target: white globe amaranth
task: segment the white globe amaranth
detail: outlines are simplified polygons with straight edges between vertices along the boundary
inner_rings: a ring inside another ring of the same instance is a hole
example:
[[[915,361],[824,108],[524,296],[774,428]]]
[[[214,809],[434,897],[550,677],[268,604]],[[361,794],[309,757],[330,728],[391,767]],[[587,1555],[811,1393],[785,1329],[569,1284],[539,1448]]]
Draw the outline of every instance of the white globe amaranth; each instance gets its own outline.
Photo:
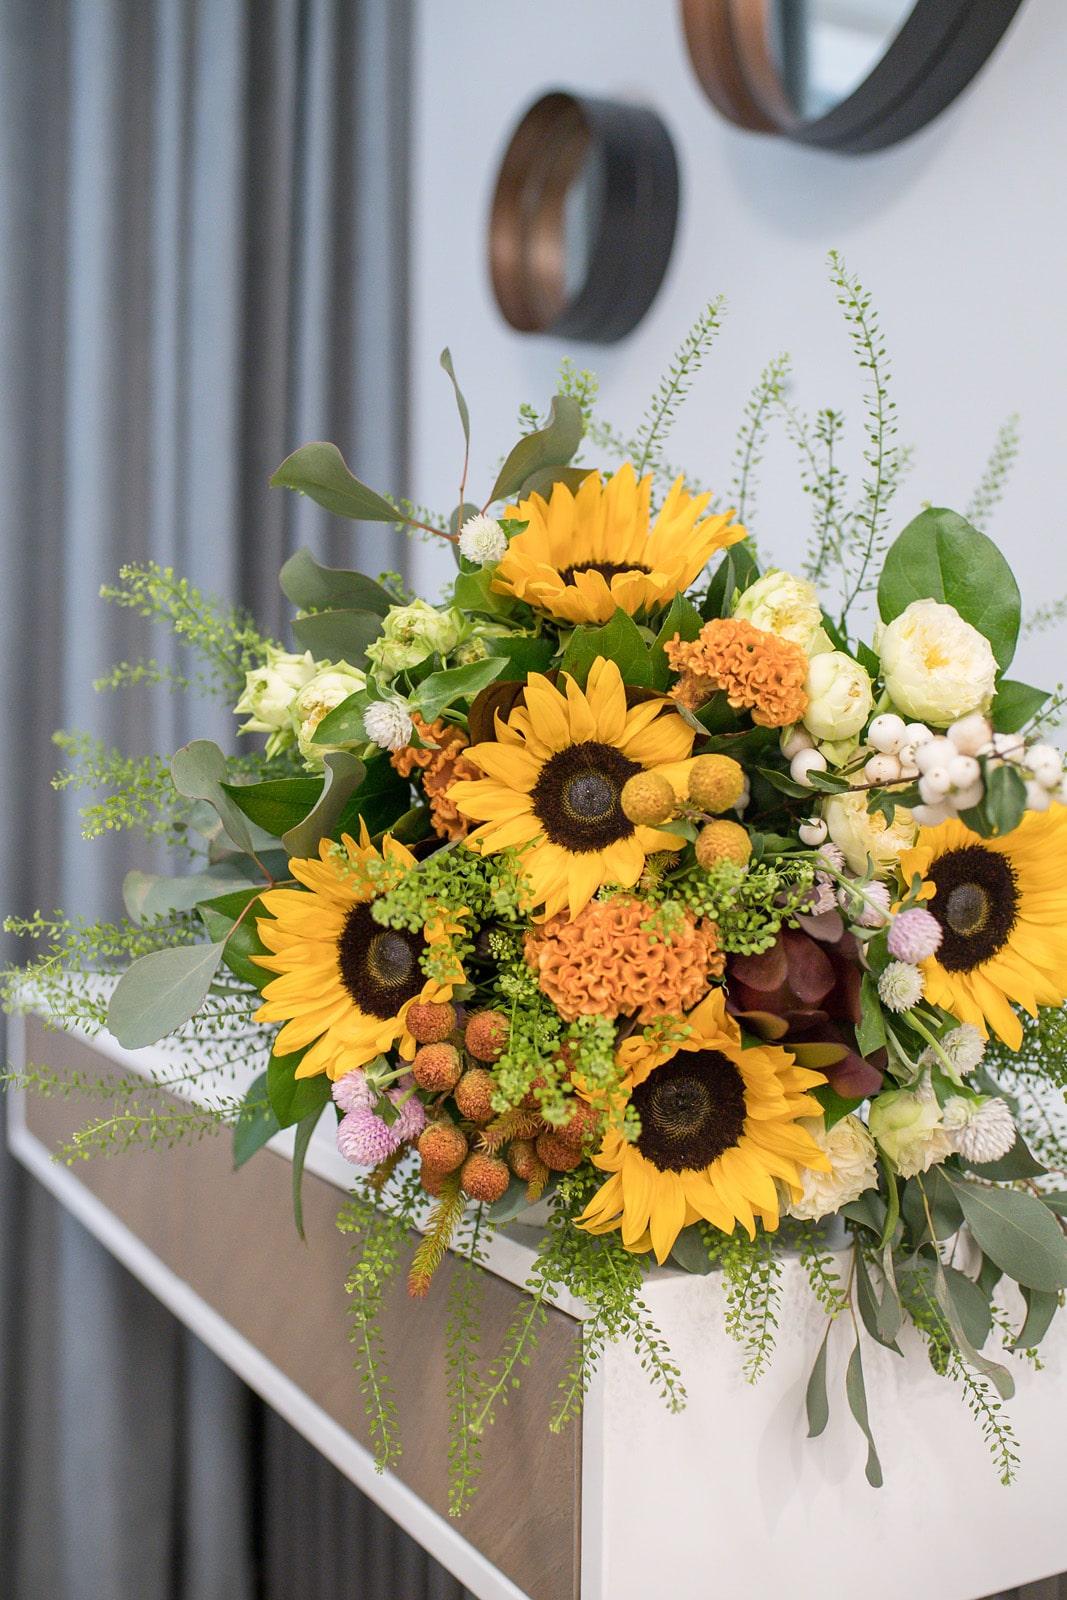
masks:
[[[867,857],[871,857],[876,877],[886,877],[897,866],[901,852],[914,844],[918,828],[908,808],[897,806],[890,825],[882,812],[868,811],[866,791],[858,790],[832,796],[823,804],[823,814],[832,841],[839,847],[850,870],[857,876],[864,876],[867,870]]]
[[[756,627],[797,644],[809,655],[828,648],[828,642],[822,626],[823,618],[817,591],[812,583],[780,569],[771,568],[742,593],[734,609],[734,616],[747,621]]]
[[[877,980],[878,995],[883,1005],[890,1011],[898,1014],[912,1009],[922,999],[924,990],[922,973],[917,967],[902,961],[890,961]]]
[[[954,1150],[952,1139],[943,1126],[941,1108],[929,1083],[916,1090],[901,1090],[882,1092],[872,1101],[868,1122],[871,1135],[902,1177],[913,1177],[944,1161]]]
[[[787,1214],[797,1220],[814,1222],[837,1212],[869,1189],[878,1185],[877,1147],[860,1118],[850,1114],[841,1118],[830,1129],[826,1129],[823,1119],[803,1119],[801,1124],[830,1161],[830,1170],[826,1173],[804,1168],[801,1173],[802,1193],[787,1206]]]
[[[805,685],[808,703],[803,719],[804,725],[816,739],[834,741],[847,739],[857,734],[867,721],[874,704],[870,677],[863,666],[842,651],[833,650],[811,657]]]
[[[329,744],[319,744],[315,738],[316,730],[325,717],[353,694],[366,688],[366,676],[363,671],[343,661],[326,665],[310,679],[300,691],[292,705],[298,747],[307,764],[312,767],[320,766],[325,754],[345,747]]]
[[[384,749],[395,751],[404,747],[410,742],[413,731],[413,721],[406,707],[400,701],[380,700],[369,704],[363,714],[364,727],[368,740]]]
[[[484,513],[478,513],[465,521],[459,533],[459,551],[467,559],[485,566],[498,562],[507,550],[507,536],[498,520]]]
[[[962,1095],[947,1099],[943,1111],[943,1122],[955,1150],[969,1162],[983,1164],[999,1160],[1011,1150],[1016,1140],[1016,1125],[1010,1109],[1002,1097]]]
[[[938,727],[946,727],[976,712],[986,712],[994,698],[997,663],[988,639],[961,617],[954,606],[931,599],[916,600],[880,630],[877,642],[885,688],[894,705],[907,715]]]

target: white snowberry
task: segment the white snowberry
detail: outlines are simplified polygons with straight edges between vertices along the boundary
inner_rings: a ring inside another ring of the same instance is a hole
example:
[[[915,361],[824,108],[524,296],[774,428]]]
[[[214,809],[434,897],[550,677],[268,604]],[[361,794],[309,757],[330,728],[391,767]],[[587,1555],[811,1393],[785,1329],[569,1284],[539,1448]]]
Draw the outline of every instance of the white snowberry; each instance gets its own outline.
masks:
[[[883,713],[873,718],[867,733],[867,742],[878,752],[888,755],[897,755],[907,738],[907,730],[903,719],[894,713]]]
[[[920,826],[929,827],[937,826],[950,818],[953,814],[952,810],[943,804],[930,805],[925,803],[912,807],[912,817]]]
[[[949,738],[962,755],[975,756],[984,752],[990,743],[992,732],[990,724],[987,718],[976,712],[954,722],[947,731]]]
[[[1049,744],[1037,744],[1031,748],[1027,754],[1026,762],[1035,780],[1044,787],[1051,790],[1057,788],[1063,776],[1063,765],[1061,753]]]
[[[790,764],[790,773],[794,781],[809,787],[809,774],[814,771],[823,772],[827,770],[827,759],[817,749],[800,749],[792,758]]]
[[[796,724],[789,731],[780,738],[780,747],[783,755],[790,761],[803,750],[809,750],[814,748],[814,740],[802,724]]]
[[[880,753],[869,758],[865,764],[864,775],[869,782],[877,784],[887,784],[899,781],[901,774],[900,762],[894,754]]]
[[[981,780],[981,769],[978,762],[973,756],[961,754],[953,758],[948,764],[948,772],[951,788],[955,790],[970,788]]]
[[[924,774],[935,768],[947,768],[948,762],[955,758],[958,752],[952,742],[943,736],[935,736],[917,746],[914,759],[919,771]]]
[[[954,791],[951,796],[952,805],[960,812],[968,810],[980,803],[984,795],[984,786],[980,779],[973,785]]]
[[[1035,780],[1027,780],[1026,785],[1026,805],[1028,809],[1037,812],[1047,811],[1051,805],[1052,797],[1051,791]]]
[[[798,829],[798,834],[802,843],[810,847],[817,847],[825,841],[828,831],[825,821],[818,817],[814,817],[801,824]]]
[[[1023,761],[1025,757],[1025,743],[1020,734],[1016,733],[993,733],[992,738],[993,749],[1003,760],[1017,764]]]
[[[934,805],[942,801],[948,794],[951,787],[951,780],[947,767],[938,765],[926,769],[919,780],[919,790],[924,803]]]

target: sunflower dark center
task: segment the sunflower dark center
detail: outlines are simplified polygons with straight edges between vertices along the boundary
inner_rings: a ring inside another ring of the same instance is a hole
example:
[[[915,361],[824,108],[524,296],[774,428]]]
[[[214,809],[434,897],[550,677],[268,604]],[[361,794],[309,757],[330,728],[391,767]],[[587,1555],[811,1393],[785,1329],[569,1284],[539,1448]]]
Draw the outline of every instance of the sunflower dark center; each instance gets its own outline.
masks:
[[[551,842],[575,854],[599,850],[633,834],[633,825],[621,810],[620,795],[627,780],[642,769],[639,764],[627,758],[615,747],[592,740],[567,747],[550,757],[542,769],[532,793],[534,810]]]
[[[599,573],[609,585],[613,577],[635,573],[647,575],[651,572],[650,568],[638,563],[619,564],[611,562],[599,562],[591,561],[571,565],[561,570],[560,575],[565,584],[572,584],[576,574],[593,571]]]
[[[365,1013],[382,1018],[394,1016],[405,1003],[416,996],[424,986],[419,960],[426,943],[422,934],[382,927],[373,917],[370,903],[361,903],[350,909],[337,945],[338,965],[342,983],[353,1000]]]
[[[936,886],[936,895],[926,904],[942,927],[942,943],[936,957],[947,971],[969,972],[995,956],[1006,945],[1017,919],[1019,896],[1014,870],[1005,855],[974,844],[942,855],[930,867],[929,876]]]
[[[634,1089],[631,1097],[642,1124],[637,1146],[643,1156],[661,1171],[701,1170],[709,1166],[727,1150],[739,1144],[746,1117],[744,1086],[738,1067],[718,1051],[680,1052]]]

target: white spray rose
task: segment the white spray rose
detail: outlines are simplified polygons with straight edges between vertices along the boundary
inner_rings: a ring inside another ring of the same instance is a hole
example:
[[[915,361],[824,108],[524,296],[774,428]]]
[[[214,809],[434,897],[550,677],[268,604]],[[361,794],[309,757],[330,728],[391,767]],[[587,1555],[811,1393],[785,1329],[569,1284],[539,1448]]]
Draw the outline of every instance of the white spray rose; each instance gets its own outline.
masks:
[[[917,826],[909,810],[899,806],[895,807],[892,825],[888,824],[883,812],[868,812],[866,792],[855,791],[832,796],[823,804],[823,814],[831,839],[840,849],[850,870],[858,876],[866,872],[867,856],[872,858],[876,877],[887,877],[896,865],[902,851],[913,846],[917,832]]]
[[[877,1184],[878,1174],[875,1144],[864,1124],[852,1114],[840,1118],[828,1131],[822,1119],[803,1119],[802,1124],[830,1160],[831,1169],[828,1173],[805,1169],[801,1173],[803,1188],[802,1197],[791,1202],[786,1213],[799,1221],[817,1221],[838,1211]]]
[[[734,611],[734,616],[746,620],[756,627],[798,644],[810,656],[818,643],[821,648],[822,614],[817,592],[813,584],[784,571],[772,568],[741,594]]]
[[[467,626],[461,613],[454,608],[438,609],[418,598],[409,605],[391,608],[384,619],[381,635],[367,647],[366,655],[380,681],[389,681],[399,673],[418,665],[434,654],[445,655],[454,650],[467,631]]]
[[[953,1151],[953,1142],[943,1125],[941,1108],[931,1087],[925,1083],[920,1089],[889,1091],[878,1095],[872,1102],[869,1117],[869,1129],[877,1144],[904,1178],[913,1177],[944,1161]]]
[[[869,676],[863,667],[842,651],[833,650],[814,655],[810,660],[805,689],[808,699],[808,706],[803,718],[804,725],[817,740],[845,740],[858,733],[866,721],[873,706],[873,692]]]
[[[314,676],[318,668],[310,652],[298,656],[269,645],[266,661],[258,668],[246,674],[245,688],[234,709],[236,715],[244,715],[249,719],[241,725],[239,732],[259,732],[268,734],[267,755],[274,755],[292,743],[294,736],[291,713],[295,696]]]
[[[885,687],[894,705],[907,716],[941,728],[975,711],[986,712],[994,697],[997,663],[988,640],[950,605],[923,598],[914,602],[881,630],[877,643]]]
[[[299,692],[293,706],[293,713],[299,750],[310,766],[320,765],[324,754],[342,747],[334,745],[318,745],[314,738],[316,729],[328,713],[335,709],[353,694],[366,688],[366,674],[344,661],[327,665],[313,677]]]

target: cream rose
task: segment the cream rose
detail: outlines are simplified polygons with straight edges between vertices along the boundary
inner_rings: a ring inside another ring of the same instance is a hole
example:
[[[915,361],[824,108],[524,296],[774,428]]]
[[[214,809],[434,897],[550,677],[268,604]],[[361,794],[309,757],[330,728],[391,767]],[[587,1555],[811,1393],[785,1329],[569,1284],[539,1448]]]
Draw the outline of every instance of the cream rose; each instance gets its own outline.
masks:
[[[838,1211],[877,1184],[878,1170],[875,1144],[864,1124],[855,1115],[845,1115],[827,1130],[822,1119],[803,1119],[802,1124],[830,1160],[831,1170],[824,1173],[805,1168],[802,1173],[803,1191],[800,1198],[791,1202],[786,1213],[799,1221],[817,1221]]]
[[[831,650],[811,657],[805,687],[809,703],[803,719],[804,725],[815,739],[837,741],[849,739],[863,727],[873,707],[873,692],[869,676],[863,667],[842,651]]]
[[[380,680],[389,681],[399,673],[420,664],[433,654],[446,655],[455,649],[468,630],[461,612],[454,608],[438,609],[423,600],[419,599],[406,606],[391,608],[384,619],[381,635],[367,647],[366,655]]]
[[[902,851],[911,847],[916,838],[917,826],[909,810],[899,806],[895,807],[892,825],[888,824],[883,812],[868,812],[866,792],[854,791],[833,796],[823,804],[823,814],[831,840],[841,849],[850,870],[857,875],[865,874],[868,855],[873,862],[876,877],[886,877],[896,865]]]
[[[328,665],[308,682],[296,697],[293,708],[298,747],[309,766],[320,765],[325,754],[342,747],[332,745],[320,745],[314,740],[315,731],[324,718],[352,695],[366,687],[366,674],[344,661]]]
[[[942,1111],[930,1085],[924,1085],[921,1089],[890,1091],[878,1095],[872,1102],[869,1117],[870,1134],[903,1178],[913,1177],[944,1161],[953,1151],[953,1143],[943,1124]]]
[[[741,594],[734,611],[734,616],[746,620],[756,627],[798,644],[808,655],[813,654],[822,634],[822,614],[816,589],[811,583],[781,570],[772,568]]]
[[[894,705],[905,715],[941,728],[976,711],[985,712],[994,698],[997,663],[988,640],[950,605],[929,599],[916,600],[881,630],[878,642],[884,685]]]

